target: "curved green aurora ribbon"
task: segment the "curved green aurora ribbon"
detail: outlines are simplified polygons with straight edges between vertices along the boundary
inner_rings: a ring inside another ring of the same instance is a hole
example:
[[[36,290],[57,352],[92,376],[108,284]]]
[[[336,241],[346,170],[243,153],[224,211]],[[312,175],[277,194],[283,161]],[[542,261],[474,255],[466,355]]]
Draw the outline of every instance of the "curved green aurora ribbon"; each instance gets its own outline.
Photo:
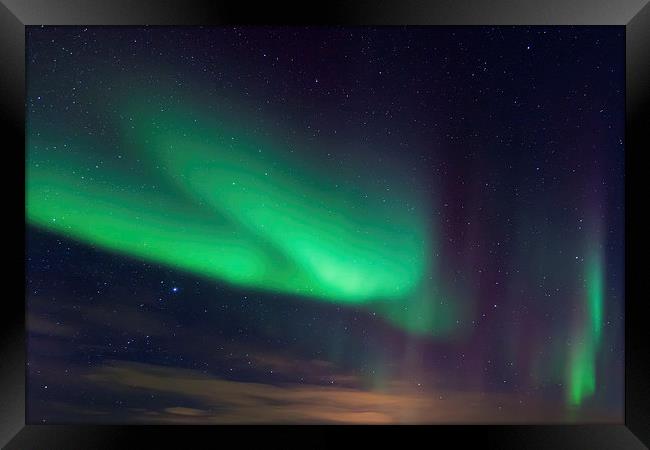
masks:
[[[146,102],[126,102],[120,114],[115,116],[118,143],[111,147],[98,136],[66,136],[67,125],[61,131],[31,121],[28,132],[26,208],[28,221],[34,225],[97,246],[238,285],[343,304],[364,305],[382,314],[387,320],[413,333],[434,334],[449,332],[456,324],[457,306],[442,295],[432,256],[431,226],[425,218],[426,202],[396,176],[380,185],[374,180],[371,165],[342,168],[318,156],[302,155],[275,143],[254,140],[236,126],[227,126],[201,107],[153,108]]]

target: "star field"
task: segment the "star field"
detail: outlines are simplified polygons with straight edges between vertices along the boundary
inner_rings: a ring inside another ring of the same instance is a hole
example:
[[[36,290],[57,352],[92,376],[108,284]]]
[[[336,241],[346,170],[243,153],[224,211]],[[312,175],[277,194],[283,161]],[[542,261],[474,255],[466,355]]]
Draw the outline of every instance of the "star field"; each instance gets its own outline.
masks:
[[[176,27],[27,27],[26,217],[27,221],[28,417],[31,422],[268,423],[620,422],[623,409],[623,288],[624,34],[618,27],[382,27],[378,28]]]

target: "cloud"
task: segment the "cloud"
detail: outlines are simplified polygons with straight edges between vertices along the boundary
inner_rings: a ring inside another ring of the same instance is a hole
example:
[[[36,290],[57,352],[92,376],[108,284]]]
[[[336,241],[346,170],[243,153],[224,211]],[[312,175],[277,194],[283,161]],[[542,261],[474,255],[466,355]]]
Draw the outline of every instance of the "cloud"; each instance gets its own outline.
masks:
[[[27,317],[27,330],[31,333],[40,335],[51,336],[69,337],[74,335],[74,329],[61,323],[37,315],[30,312]]]
[[[134,363],[117,363],[102,368],[87,376],[88,379],[106,387],[121,390],[129,389],[146,390],[189,397],[193,402],[198,401],[206,407],[202,410],[178,405],[142,414],[143,418],[155,421],[174,422],[184,422],[186,418],[201,418],[202,422],[235,423],[250,423],[301,422],[308,423],[331,422],[368,423],[389,423],[393,421],[388,409],[396,405],[398,397],[343,388],[314,385],[277,385],[242,382],[210,377],[196,371]]]
[[[400,382],[393,382],[384,392],[311,384],[271,384],[235,381],[210,376],[198,371],[130,362],[113,361],[108,365],[101,367],[86,375],[86,379],[100,388],[111,390],[117,395],[128,395],[132,393],[152,392],[167,396],[173,404],[162,405],[158,408],[131,410],[128,420],[146,423],[240,424],[292,423],[353,424],[441,423],[537,423],[567,420],[561,410],[539,399],[524,401],[515,394],[448,391],[432,392],[412,389]],[[592,418],[597,421],[613,421],[607,415]]]

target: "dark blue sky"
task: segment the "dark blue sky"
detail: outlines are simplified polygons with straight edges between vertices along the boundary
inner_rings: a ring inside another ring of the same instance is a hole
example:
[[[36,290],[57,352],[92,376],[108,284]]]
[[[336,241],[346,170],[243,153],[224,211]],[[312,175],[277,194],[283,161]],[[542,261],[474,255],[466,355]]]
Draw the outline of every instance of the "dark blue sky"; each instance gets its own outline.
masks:
[[[436,226],[439,247],[433,257],[449,290],[466,293],[468,308],[456,333],[444,338],[416,336],[365,308],[315,302],[304,298],[239,287],[81,242],[31,224],[27,228],[28,418],[31,422],[388,422],[621,420],[623,409],[623,334],[624,31],[623,27],[521,27],[235,28],[29,27],[27,33],[27,138],[51,132],[52,146],[85,141],[88,156],[112,157],[121,152],[121,136],[109,119],[120,112],[122,95],[146,96],[161,109],[196,98],[235,118],[257,135],[272,136],[288,148],[298,148],[307,163],[325,148],[334,161],[397,161],[391,176],[409,187],[414,173],[435,202],[428,214]],[[588,302],[580,292],[590,283],[589,270],[593,254],[598,254],[604,315],[597,322],[599,341],[590,342]],[[595,389],[576,406],[567,404],[573,366],[583,364],[583,352],[593,356]],[[371,163],[362,177],[383,177]],[[394,404],[407,413],[393,415]]]

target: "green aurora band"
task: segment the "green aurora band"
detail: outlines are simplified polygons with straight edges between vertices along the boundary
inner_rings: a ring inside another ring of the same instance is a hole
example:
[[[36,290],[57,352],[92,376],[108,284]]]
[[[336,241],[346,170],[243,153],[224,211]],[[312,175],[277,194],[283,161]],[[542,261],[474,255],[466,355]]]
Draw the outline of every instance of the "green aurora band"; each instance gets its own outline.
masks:
[[[567,396],[567,404],[574,406],[579,406],[588,397],[594,394],[596,386],[596,361],[601,342],[603,314],[603,295],[604,297],[602,259],[598,253],[594,252],[587,259],[584,277],[585,281],[585,290],[584,294],[586,315],[576,336],[577,340],[569,356]]]
[[[96,136],[67,136],[58,129],[29,122],[27,140],[26,213],[29,224],[93,245],[152,262],[163,264],[235,285],[372,309],[391,323],[415,334],[444,335],[455,329],[461,309],[457,300],[451,301],[443,291],[432,254],[434,229],[423,213],[431,206],[400,179],[390,179],[390,190],[356,174],[374,172],[362,167],[346,171],[329,162],[303,158],[273,142],[256,140],[234,125],[227,125],[201,107],[160,109],[143,100],[139,102],[127,102],[116,117],[119,155]]]

